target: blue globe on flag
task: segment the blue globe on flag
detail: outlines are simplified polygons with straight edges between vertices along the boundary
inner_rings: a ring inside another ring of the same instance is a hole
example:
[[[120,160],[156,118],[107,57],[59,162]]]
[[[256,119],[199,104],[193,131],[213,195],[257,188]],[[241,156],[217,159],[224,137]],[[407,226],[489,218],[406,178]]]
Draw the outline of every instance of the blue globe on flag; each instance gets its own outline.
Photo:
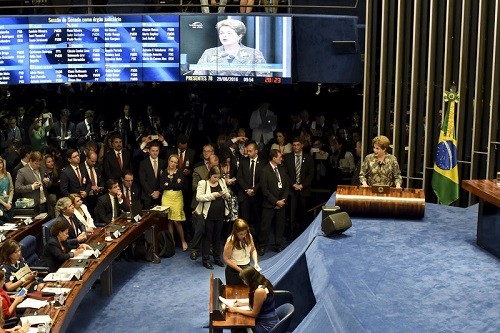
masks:
[[[452,140],[447,141],[443,141],[438,143],[437,150],[437,157],[435,162],[438,167],[443,170],[452,170],[457,164],[457,149]]]

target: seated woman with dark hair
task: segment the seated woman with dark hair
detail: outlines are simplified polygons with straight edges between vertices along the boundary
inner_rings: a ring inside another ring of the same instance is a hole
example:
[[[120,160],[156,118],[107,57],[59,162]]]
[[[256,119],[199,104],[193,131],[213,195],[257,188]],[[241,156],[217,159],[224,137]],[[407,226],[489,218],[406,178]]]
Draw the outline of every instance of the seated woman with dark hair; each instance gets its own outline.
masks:
[[[44,248],[41,258],[42,264],[49,267],[49,272],[56,272],[64,262],[70,258],[82,253],[87,249],[92,249],[88,244],[79,244],[75,251],[71,251],[72,247],[68,242],[70,241],[77,242],[76,238],[68,241],[69,231],[69,226],[67,222],[62,220],[56,220],[50,229],[51,235]]]
[[[5,276],[5,282],[4,289],[7,291],[16,291],[23,287],[29,288],[35,281],[37,273],[34,271],[27,274],[21,277],[16,273],[28,265],[25,261],[21,254],[21,248],[19,243],[13,239],[8,239],[1,245],[0,252],[0,271],[4,272]]]
[[[253,267],[249,266],[240,271],[239,275],[241,279],[249,288],[249,293],[248,302],[241,300],[235,301],[234,306],[228,306],[228,311],[240,313],[244,315],[256,318],[253,331],[257,333],[267,333],[280,321],[275,311],[274,288],[270,281]],[[250,306],[250,310],[239,308],[246,305]]]

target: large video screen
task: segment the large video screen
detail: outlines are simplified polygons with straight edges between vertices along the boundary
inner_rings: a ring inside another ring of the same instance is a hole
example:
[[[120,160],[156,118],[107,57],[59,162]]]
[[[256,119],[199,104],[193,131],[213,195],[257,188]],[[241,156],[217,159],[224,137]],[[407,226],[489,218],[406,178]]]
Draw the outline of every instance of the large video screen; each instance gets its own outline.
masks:
[[[180,33],[180,81],[246,82],[251,83],[291,83],[292,18],[285,16],[212,15],[189,15],[180,17],[179,27]]]
[[[123,82],[146,81],[178,81],[179,71],[179,47],[178,15],[87,15],[83,16],[54,16],[0,17],[0,84],[26,84],[80,82]]]
[[[145,81],[164,82],[187,81],[291,83],[291,70],[292,18],[288,16],[262,16],[240,15],[236,16],[200,15],[165,15],[161,14],[143,15],[81,15],[0,17],[0,84],[31,84],[85,82],[132,82]]]

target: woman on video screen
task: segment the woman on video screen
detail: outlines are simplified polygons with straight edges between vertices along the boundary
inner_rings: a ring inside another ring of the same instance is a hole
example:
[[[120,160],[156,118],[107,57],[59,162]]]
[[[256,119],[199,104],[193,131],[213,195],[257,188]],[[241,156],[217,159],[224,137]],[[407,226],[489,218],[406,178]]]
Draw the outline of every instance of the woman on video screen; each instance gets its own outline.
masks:
[[[193,71],[193,75],[210,75],[243,76],[270,76],[270,72],[266,70],[254,71],[260,65],[265,65],[266,61],[261,51],[241,44],[241,41],[246,32],[246,27],[244,23],[238,20],[232,19],[226,19],[216,23],[216,28],[222,46],[206,49],[198,61],[197,65],[214,65],[214,67],[209,69],[201,69]]]

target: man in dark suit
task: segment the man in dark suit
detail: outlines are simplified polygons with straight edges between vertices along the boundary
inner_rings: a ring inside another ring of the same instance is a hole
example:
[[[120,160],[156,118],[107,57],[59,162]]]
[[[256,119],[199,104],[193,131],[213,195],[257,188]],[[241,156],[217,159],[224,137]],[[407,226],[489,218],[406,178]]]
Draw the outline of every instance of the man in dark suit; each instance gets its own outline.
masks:
[[[274,231],[275,244],[273,250],[276,252],[281,252],[284,244],[285,210],[286,202],[290,189],[290,181],[282,164],[282,155],[280,151],[276,149],[271,149],[269,156],[269,163],[263,166],[260,183],[263,196],[262,207],[262,216],[257,245],[257,250],[259,255],[264,255],[267,247],[268,238],[273,220],[275,217],[275,233]]]
[[[253,235],[256,236],[259,229],[262,205],[262,198],[260,190],[260,182],[262,169],[265,164],[259,156],[258,146],[255,141],[249,141],[246,146],[248,157],[241,157],[236,178],[239,186],[238,195],[238,200],[240,204],[240,215],[249,225]]]
[[[48,194],[47,189],[51,184],[51,179],[45,176],[46,171],[45,166],[41,165],[42,157],[41,152],[35,151],[30,154],[30,159],[29,163],[19,170],[16,177],[15,186],[15,194],[17,198],[27,198],[34,199],[34,209],[36,214],[44,212],[47,212],[47,200]]]
[[[62,197],[57,201],[55,209],[59,214],[58,219],[67,222],[69,227],[68,232],[68,240],[76,239],[76,242],[71,241],[70,243],[77,245],[76,244],[82,243],[87,240],[86,229],[85,225],[74,215],[74,211],[75,207],[70,198],[66,197]]]
[[[142,208],[142,204],[140,198],[141,197],[140,192],[140,186],[134,182],[134,175],[132,170],[128,169],[129,170],[125,170],[121,178],[121,183],[120,188],[123,194],[124,200],[132,211],[132,207],[138,207]]]
[[[293,153],[285,156],[284,163],[289,178],[291,182],[290,195],[290,208],[289,212],[290,224],[290,230],[287,231],[292,237],[300,234],[307,225],[307,204],[311,194],[311,185],[314,178],[314,162],[312,156],[303,151],[303,143],[300,137],[293,138],[292,145]]]
[[[91,189],[91,182],[85,168],[80,166],[80,154],[74,149],[68,149],[66,153],[66,158],[69,164],[62,170],[60,178],[60,191],[62,196],[68,196],[73,193],[78,193],[84,201],[88,195]]]
[[[104,194],[99,197],[97,203],[94,213],[95,213],[95,226],[104,226],[110,223],[114,220],[120,216],[121,212],[126,212],[130,211],[130,208],[125,201],[119,184],[117,180],[112,179],[108,179],[106,182],[107,193]]]
[[[124,170],[130,169],[130,152],[123,148],[123,142],[121,137],[116,133],[112,138],[112,143],[113,149],[109,150],[104,156],[103,165],[104,175],[105,179],[120,179]]]
[[[17,116],[17,126],[22,130],[21,132],[23,141],[25,144],[29,144],[29,129],[33,122],[32,118],[28,115],[26,114],[26,110],[24,106],[22,105],[18,105],[16,110]]]
[[[33,151],[31,146],[29,145],[22,145],[18,150],[19,155],[21,159],[18,164],[14,167],[11,173],[11,176],[14,183],[15,183],[17,176],[17,172],[22,168],[29,163],[31,153]]]
[[[86,178],[90,180],[90,190],[86,198],[85,203],[89,211],[89,212],[93,212],[96,206],[98,197],[99,197],[104,189],[104,182],[102,174],[102,168],[97,164],[98,158],[96,152],[90,150],[86,156],[86,158],[84,162],[80,164],[80,169]]]
[[[162,204],[161,203],[160,178],[161,172],[166,166],[166,161],[158,157],[160,150],[160,145],[158,141],[154,141],[150,143],[149,152],[149,156],[142,160],[139,166],[139,180],[141,187],[141,197],[143,201],[145,209],[149,209],[156,205]]]
[[[76,127],[74,123],[69,121],[70,111],[67,109],[62,109],[60,116],[60,120],[54,123],[52,128],[49,134],[49,138],[61,151],[64,155],[68,148],[74,148],[76,131]]]
[[[97,141],[98,137],[96,132],[99,128],[98,124],[94,120],[94,110],[87,110],[85,113],[85,117],[84,121],[80,122],[76,125],[76,130],[75,139],[78,140],[82,139],[86,142],[92,140]]]

